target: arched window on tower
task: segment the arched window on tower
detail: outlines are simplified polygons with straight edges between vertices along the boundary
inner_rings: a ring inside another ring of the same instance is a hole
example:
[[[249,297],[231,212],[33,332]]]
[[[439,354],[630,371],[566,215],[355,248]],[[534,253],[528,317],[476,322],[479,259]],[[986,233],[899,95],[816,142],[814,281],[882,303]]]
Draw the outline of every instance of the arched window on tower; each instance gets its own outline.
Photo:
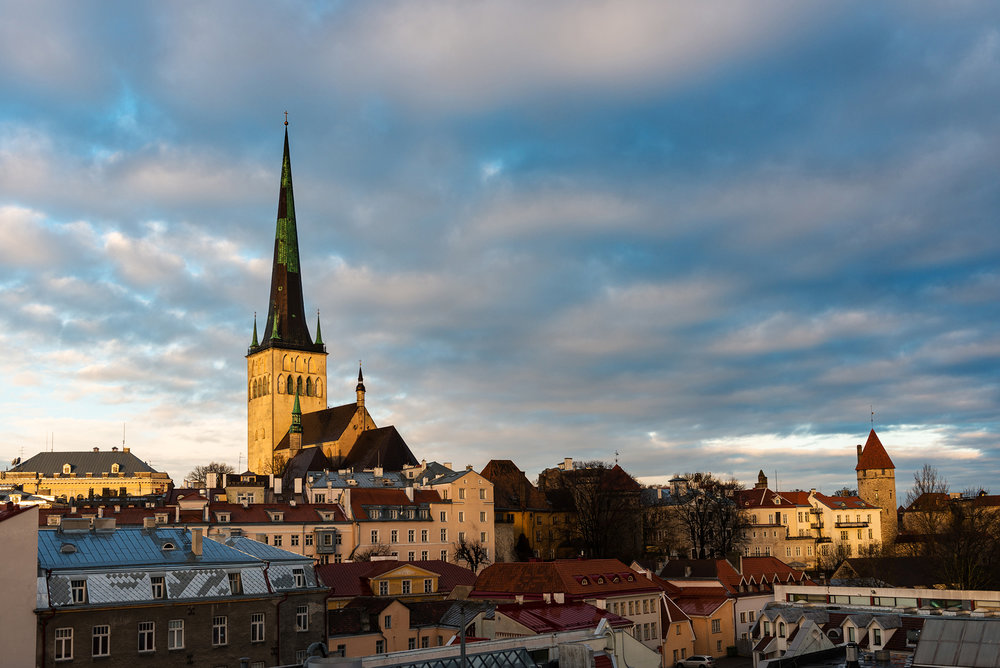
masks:
[[[277,384],[278,392],[279,394],[283,393],[285,389],[285,384],[284,386],[285,381],[283,376],[279,375],[278,383]]]
[[[306,395],[311,397],[313,394],[313,382],[312,378],[307,378],[306,383]]]
[[[252,383],[248,383],[248,401],[252,399],[253,398],[252,393]]]
[[[286,390],[287,394],[294,394],[294,384],[293,377],[290,375],[287,379],[287,385]]]
[[[320,397],[322,397],[322,381],[319,379],[317,379],[315,385],[315,396]]]
[[[303,390],[303,381],[301,376],[298,376],[296,382],[296,392],[300,395],[302,394]]]

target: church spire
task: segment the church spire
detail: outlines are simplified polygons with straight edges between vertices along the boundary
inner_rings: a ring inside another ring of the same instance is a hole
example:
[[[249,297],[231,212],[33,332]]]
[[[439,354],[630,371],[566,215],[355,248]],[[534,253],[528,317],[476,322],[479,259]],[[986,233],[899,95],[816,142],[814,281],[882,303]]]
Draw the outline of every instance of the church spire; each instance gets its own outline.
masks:
[[[318,309],[317,312],[317,332],[315,341],[316,345],[323,345],[321,330],[320,321],[320,314]]]
[[[291,169],[288,132],[286,123],[279,193],[269,306],[264,331],[269,333],[256,349],[276,347],[324,353],[325,348],[320,341],[314,342],[309,332],[304,307]]]
[[[257,324],[256,312],[254,313],[253,332],[251,348],[255,348],[259,345],[258,341]]]

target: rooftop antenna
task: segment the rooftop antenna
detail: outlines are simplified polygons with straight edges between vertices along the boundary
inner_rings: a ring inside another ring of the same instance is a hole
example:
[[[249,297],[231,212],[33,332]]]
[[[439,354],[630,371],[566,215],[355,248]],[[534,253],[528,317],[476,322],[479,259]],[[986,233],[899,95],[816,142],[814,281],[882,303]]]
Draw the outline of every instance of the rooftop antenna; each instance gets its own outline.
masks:
[[[285,118],[284,123],[285,126],[288,126],[288,122],[287,120],[288,116],[288,112],[286,110],[284,113]]]
[[[873,431],[874,425],[874,414],[873,405],[870,404],[871,418],[871,427]]]
[[[615,465],[617,466],[619,462],[619,452],[616,448],[615,453]]]
[[[123,420],[123,430],[122,435],[123,433],[122,441],[122,445],[123,449],[124,449],[126,442],[126,424]]]
[[[239,452],[238,457],[238,461],[237,472],[239,472],[242,467],[241,463],[242,461],[242,454],[243,453]]]

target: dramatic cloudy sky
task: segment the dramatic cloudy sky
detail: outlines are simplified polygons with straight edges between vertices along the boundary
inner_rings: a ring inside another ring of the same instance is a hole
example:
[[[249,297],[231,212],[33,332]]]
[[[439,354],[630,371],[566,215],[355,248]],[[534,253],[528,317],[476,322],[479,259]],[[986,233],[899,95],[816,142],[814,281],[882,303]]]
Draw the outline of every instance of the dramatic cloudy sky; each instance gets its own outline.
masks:
[[[313,2],[48,3],[0,1],[0,453],[5,461],[50,447],[61,450],[121,445],[123,422],[132,451],[178,478],[212,458],[246,466],[245,359],[255,312],[266,312],[284,117],[288,113],[307,310],[322,312],[332,404],[352,402],[358,360],[363,360],[370,408],[380,424],[395,424],[418,457],[481,467],[491,458],[511,458],[531,476],[565,458],[614,460],[645,480],[700,469],[751,481],[762,468],[784,488],[835,490],[854,481],[855,449],[874,424],[896,464],[901,495],[924,462],[938,466],[955,488],[994,486],[1000,464],[1000,7],[997,3],[743,2]]]

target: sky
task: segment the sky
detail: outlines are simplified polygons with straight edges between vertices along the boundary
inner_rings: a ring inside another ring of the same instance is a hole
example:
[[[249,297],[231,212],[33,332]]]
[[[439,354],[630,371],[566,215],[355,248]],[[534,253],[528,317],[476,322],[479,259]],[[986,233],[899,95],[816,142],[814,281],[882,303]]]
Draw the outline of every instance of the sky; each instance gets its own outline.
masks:
[[[321,313],[331,406],[353,402],[359,360],[364,364],[367,406],[379,425],[395,425],[418,458],[481,468],[492,458],[511,459],[531,477],[567,458],[615,462],[647,483],[702,470],[752,483],[762,468],[780,489],[855,487],[856,448],[873,424],[894,462],[901,499],[924,463],[936,466],[955,491],[980,487],[999,493],[1000,449],[1000,4],[972,2],[520,2],[26,2],[0,0],[0,464],[42,451],[122,446],[180,481],[196,465],[213,460],[246,467],[246,355],[254,320],[266,317],[284,126],[287,111],[306,310]]]

